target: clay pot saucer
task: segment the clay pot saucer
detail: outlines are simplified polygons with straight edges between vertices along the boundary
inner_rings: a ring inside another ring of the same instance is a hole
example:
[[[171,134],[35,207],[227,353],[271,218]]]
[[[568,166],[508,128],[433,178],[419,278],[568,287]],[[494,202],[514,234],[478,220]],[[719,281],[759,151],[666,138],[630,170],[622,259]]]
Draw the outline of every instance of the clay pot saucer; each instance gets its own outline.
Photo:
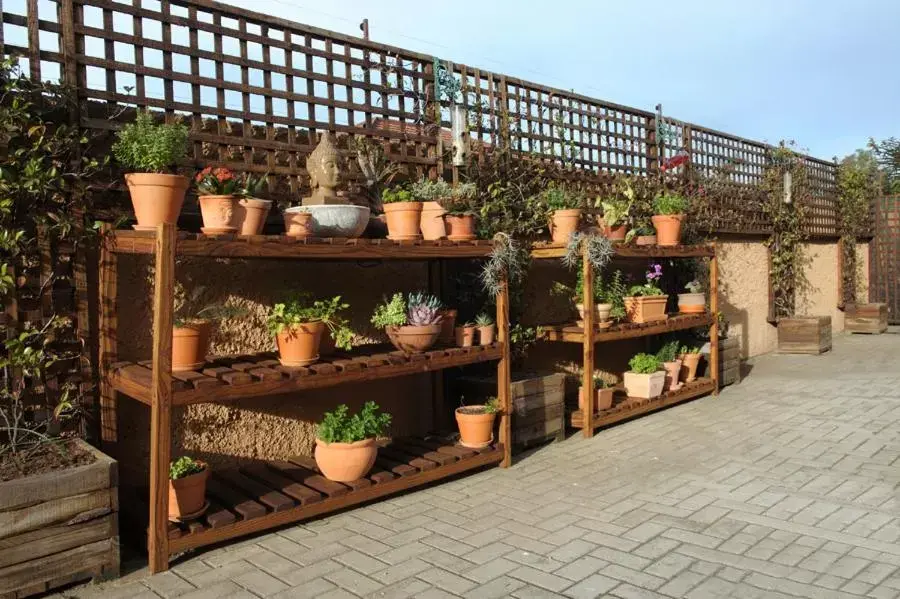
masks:
[[[458,442],[461,446],[472,449],[482,449],[491,445],[494,441],[494,436],[492,433],[489,441],[485,443],[467,443],[463,442],[461,438]]]
[[[133,229],[137,231],[156,231],[157,227],[157,225],[142,225],[134,224],[136,225],[132,225]]]
[[[318,354],[313,358],[305,360],[293,361],[286,361],[279,358],[279,362],[285,367],[290,368],[294,368],[301,367],[313,364],[319,361],[320,355]]]
[[[451,235],[446,238],[451,241],[471,241],[477,239],[477,235]]]
[[[181,518],[169,515],[169,521],[176,523],[186,523],[197,519],[204,515],[210,506],[210,502],[207,500],[202,507],[198,510],[190,514],[182,515]]]
[[[206,235],[216,235],[233,234],[237,232],[237,227],[201,227],[201,232]]]

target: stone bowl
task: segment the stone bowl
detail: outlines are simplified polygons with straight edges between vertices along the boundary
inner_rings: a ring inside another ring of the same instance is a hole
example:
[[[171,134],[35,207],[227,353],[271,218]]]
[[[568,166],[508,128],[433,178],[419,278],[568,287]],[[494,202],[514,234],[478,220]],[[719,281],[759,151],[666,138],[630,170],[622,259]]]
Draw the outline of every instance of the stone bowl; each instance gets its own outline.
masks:
[[[314,237],[336,237],[355,238],[361,236],[369,222],[370,211],[368,207],[352,205],[309,205],[295,208],[288,210],[301,210],[312,215],[311,225]]]

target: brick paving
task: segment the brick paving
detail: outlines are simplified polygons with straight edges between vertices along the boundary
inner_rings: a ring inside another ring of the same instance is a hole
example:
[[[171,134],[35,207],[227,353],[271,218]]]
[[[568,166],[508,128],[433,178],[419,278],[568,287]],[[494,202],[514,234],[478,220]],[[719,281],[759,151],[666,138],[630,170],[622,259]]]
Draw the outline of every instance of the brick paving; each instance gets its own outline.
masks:
[[[509,470],[493,469],[375,504],[190,556],[165,573],[150,577],[144,569],[111,583],[74,588],[55,598],[228,598],[451,597],[579,598],[724,597],[892,598],[900,596],[900,506],[895,488],[900,480],[900,333],[877,336],[838,336],[832,353],[820,357],[769,355],[756,360],[748,379],[714,397],[705,398],[608,429],[589,441],[577,435],[522,458]]]

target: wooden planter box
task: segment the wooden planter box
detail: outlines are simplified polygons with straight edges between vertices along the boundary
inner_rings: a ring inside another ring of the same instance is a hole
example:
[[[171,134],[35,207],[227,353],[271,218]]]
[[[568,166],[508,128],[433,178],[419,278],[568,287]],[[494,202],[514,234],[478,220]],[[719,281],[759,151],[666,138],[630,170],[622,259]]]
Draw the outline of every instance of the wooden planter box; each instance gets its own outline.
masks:
[[[778,340],[778,353],[820,354],[830,350],[832,346],[831,316],[802,316],[780,319],[777,326]]]
[[[883,303],[871,303],[867,304],[848,304],[845,310],[845,328],[847,332],[856,333],[879,334],[886,332],[888,325],[888,320],[887,305]]]
[[[741,344],[741,336],[733,336],[719,339],[719,385],[722,387],[740,382]],[[698,370],[698,376],[710,377],[710,345],[707,341],[701,348],[702,359]]]
[[[533,373],[513,373],[511,385],[512,419],[512,440],[514,449],[522,449],[550,439],[563,440],[565,435],[565,375],[561,373],[541,375]],[[465,397],[467,403],[478,403],[490,396],[496,395],[496,378],[478,377],[463,377],[458,380],[460,393]]]
[[[118,576],[119,568],[117,462],[80,440],[79,444],[98,458],[94,463],[0,483],[0,597],[18,599],[89,578],[106,578]]]

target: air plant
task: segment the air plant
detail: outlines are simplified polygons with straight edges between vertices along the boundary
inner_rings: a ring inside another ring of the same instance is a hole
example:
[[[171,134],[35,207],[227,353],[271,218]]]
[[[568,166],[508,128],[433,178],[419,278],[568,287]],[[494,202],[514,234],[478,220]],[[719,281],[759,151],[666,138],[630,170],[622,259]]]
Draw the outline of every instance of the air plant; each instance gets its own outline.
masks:
[[[571,236],[567,245],[565,254],[562,258],[563,263],[570,268],[576,267],[580,263],[582,255],[582,244],[586,244],[586,252],[588,260],[596,271],[602,271],[608,264],[615,252],[614,248],[609,239],[601,235],[579,232],[575,232]]]
[[[524,279],[527,270],[530,257],[529,252],[521,247],[512,237],[505,233],[498,233],[494,238],[494,245],[491,253],[482,270],[480,277],[484,291],[490,297],[496,297],[500,292],[505,280],[511,285],[515,285]]]

